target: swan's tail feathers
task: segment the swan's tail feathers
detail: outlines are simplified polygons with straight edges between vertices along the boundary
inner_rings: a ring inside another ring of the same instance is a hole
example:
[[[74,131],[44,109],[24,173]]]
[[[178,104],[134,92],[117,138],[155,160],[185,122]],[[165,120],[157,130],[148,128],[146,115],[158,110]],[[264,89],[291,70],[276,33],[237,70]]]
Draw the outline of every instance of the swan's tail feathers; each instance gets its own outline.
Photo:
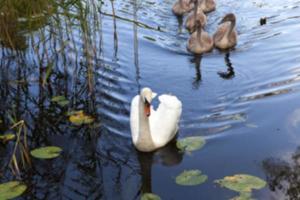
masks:
[[[170,108],[176,109],[180,109],[181,111],[182,105],[182,104],[180,100],[175,96],[171,95],[163,94],[158,97],[160,102],[164,105]]]

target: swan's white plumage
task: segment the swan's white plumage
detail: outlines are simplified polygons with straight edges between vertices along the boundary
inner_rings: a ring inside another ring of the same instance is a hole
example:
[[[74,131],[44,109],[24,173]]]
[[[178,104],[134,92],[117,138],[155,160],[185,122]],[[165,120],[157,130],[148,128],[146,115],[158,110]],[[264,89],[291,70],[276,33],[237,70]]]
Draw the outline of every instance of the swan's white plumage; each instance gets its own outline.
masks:
[[[151,135],[152,141],[143,141],[145,146],[147,142],[153,142],[154,145],[151,150],[154,150],[161,147],[165,145],[174,138],[177,132],[178,128],[178,123],[181,115],[182,109],[182,104],[180,100],[175,96],[165,94],[158,97],[160,102],[159,107],[155,110],[151,106],[151,115],[147,118],[149,123],[150,130],[148,130]],[[140,108],[139,110],[140,95],[138,95],[133,98],[131,105],[130,123],[131,127],[132,137],[133,142],[136,147],[144,144],[137,144],[139,141],[139,134],[147,134],[140,130],[144,129],[140,125],[140,120],[143,120],[139,116]]]
[[[130,123],[132,138],[134,144],[136,143],[138,139],[139,127],[139,114],[138,116],[139,110],[139,101],[140,95],[136,95],[132,100],[131,105],[130,119]]]
[[[171,140],[176,135],[178,128],[178,124],[182,109],[182,105],[180,101],[175,96],[167,95],[160,95],[159,98],[160,103],[156,111],[152,109],[152,113],[149,120],[150,122],[150,127],[151,133],[154,143],[158,146],[163,146]]]

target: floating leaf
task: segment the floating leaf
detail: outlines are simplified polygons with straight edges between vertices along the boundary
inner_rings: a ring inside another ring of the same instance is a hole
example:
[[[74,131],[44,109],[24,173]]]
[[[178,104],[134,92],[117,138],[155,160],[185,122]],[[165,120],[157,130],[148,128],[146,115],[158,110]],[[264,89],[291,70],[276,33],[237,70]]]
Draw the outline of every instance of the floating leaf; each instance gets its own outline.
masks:
[[[11,133],[3,135],[0,135],[0,140],[4,142],[10,141],[15,139],[15,134]]]
[[[69,103],[69,101],[64,97],[66,96],[56,96],[52,98],[51,101],[56,103],[63,107],[64,106],[68,105]]]
[[[24,193],[27,188],[28,187],[24,184],[17,181],[13,181],[9,182],[0,184],[0,199],[3,200],[12,199],[18,197]]]
[[[94,121],[94,117],[93,119],[92,117],[87,115],[81,110],[81,111],[74,112],[69,118],[69,119],[72,123],[76,125],[89,124],[93,122]]]
[[[236,174],[238,175],[231,176],[227,176],[222,179],[216,180],[215,182],[222,186],[234,191],[241,193],[251,193],[252,191],[252,189],[260,189],[266,186],[266,182],[263,180],[257,177],[245,174]]]
[[[161,200],[161,199],[158,195],[151,193],[144,193],[141,198],[141,200]]]
[[[235,197],[229,200],[255,200],[251,197],[252,195],[252,193],[246,192],[242,192],[244,193],[240,193],[240,195]]]
[[[201,171],[199,170],[190,170],[186,171],[186,170],[184,171],[176,177],[176,183],[180,185],[188,186],[192,186],[197,185],[204,183],[207,179],[208,177],[205,175],[201,174]]]
[[[177,148],[178,148],[183,151],[189,151],[187,152],[194,151],[200,149],[205,145],[205,141],[202,137],[196,136],[194,137],[189,137],[178,140],[176,144]]]
[[[55,158],[59,156],[62,150],[60,147],[53,146],[49,146],[47,147],[43,147],[35,149],[31,151],[31,155],[36,158],[43,159],[50,159]]]

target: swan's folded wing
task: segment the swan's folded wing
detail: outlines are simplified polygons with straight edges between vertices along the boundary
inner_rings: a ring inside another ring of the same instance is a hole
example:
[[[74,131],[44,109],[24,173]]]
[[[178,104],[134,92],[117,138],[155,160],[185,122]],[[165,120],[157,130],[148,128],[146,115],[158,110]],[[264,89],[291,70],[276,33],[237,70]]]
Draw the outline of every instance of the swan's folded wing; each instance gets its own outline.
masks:
[[[138,139],[139,125],[139,107],[138,102],[139,104],[139,94],[132,99],[131,104],[130,121],[130,125],[132,137],[133,142],[135,143],[137,140]]]
[[[182,104],[180,100],[175,96],[169,95],[164,95],[166,94],[159,96],[159,99],[160,103],[156,111],[155,111],[151,114],[150,121],[151,134],[153,134],[156,136],[152,137],[156,140],[155,143],[163,143],[167,142],[171,139],[173,138],[177,131],[178,127],[178,125],[182,110]]]

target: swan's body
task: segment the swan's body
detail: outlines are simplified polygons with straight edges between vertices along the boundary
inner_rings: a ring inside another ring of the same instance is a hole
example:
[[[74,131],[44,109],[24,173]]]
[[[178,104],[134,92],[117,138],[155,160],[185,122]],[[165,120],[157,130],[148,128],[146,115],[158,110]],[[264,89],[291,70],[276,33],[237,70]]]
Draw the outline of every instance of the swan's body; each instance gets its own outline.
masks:
[[[173,13],[178,16],[181,16],[188,12],[190,12],[194,7],[194,5],[193,0],[179,0],[177,1],[176,1],[172,8]]]
[[[182,109],[182,105],[180,101],[174,96],[166,94],[159,96],[160,103],[156,111],[150,105],[152,100],[156,95],[152,93],[151,89],[145,87],[141,92],[141,94],[134,97],[131,103],[130,123],[131,129],[132,139],[133,143],[137,149],[144,152],[148,152],[153,151],[159,148],[164,146],[175,137],[178,129],[178,124],[181,114]]]
[[[203,30],[202,29],[200,22],[201,21],[197,21],[196,24],[196,30],[190,37],[187,44],[187,49],[191,52],[196,54],[200,54],[211,51],[213,48],[213,40],[209,35],[208,33]]]
[[[235,14],[229,13],[231,14],[227,14],[222,20],[221,23],[213,37],[215,46],[220,49],[228,49],[234,47],[237,43],[237,33],[235,29],[236,19],[234,15]]]
[[[196,29],[196,22],[198,19],[201,23],[201,26],[204,27],[206,25],[207,21],[206,15],[203,12],[201,8],[199,8],[200,3],[204,0],[200,0],[202,1],[198,3],[198,0],[196,0],[195,4],[194,11],[189,14],[187,18],[186,23],[185,25],[187,29],[188,29],[190,33],[194,32]]]
[[[216,5],[215,0],[201,0],[203,1],[199,2],[199,6],[202,10],[204,13],[208,13],[214,11],[216,9]]]

